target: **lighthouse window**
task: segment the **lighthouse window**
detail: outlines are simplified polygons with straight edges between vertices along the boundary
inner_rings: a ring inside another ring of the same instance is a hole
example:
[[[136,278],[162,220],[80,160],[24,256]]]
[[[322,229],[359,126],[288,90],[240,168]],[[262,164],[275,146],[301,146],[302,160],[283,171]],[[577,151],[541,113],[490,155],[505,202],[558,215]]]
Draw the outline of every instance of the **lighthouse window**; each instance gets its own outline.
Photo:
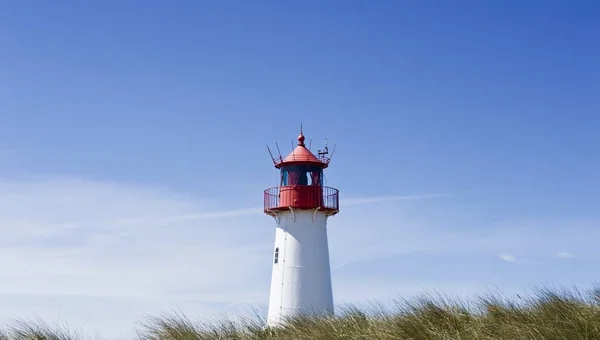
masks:
[[[293,165],[282,168],[281,173],[281,185],[283,186],[302,185],[300,186],[315,185],[322,185],[322,168],[314,166],[302,165]]]
[[[277,264],[278,262],[279,253],[279,249],[278,246],[275,250],[274,259],[274,264]]]

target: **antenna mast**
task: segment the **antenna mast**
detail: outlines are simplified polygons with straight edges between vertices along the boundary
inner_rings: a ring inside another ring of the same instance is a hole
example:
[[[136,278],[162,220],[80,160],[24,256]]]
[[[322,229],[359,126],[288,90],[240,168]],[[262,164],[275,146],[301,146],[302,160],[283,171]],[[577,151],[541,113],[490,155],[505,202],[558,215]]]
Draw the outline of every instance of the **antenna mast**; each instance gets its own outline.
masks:
[[[272,153],[268,145],[268,144],[266,145],[269,153],[271,157],[274,164],[277,164],[275,158],[274,158]]]
[[[279,160],[282,160],[282,156],[277,142],[275,142],[278,152],[279,158]]]
[[[329,161],[331,161],[331,159],[332,159],[336,148],[336,144],[334,144],[331,154],[329,158]]]
[[[327,139],[325,139],[325,145],[323,150],[318,150],[318,154],[321,158],[325,158],[325,155],[329,154],[328,149],[327,143]]]

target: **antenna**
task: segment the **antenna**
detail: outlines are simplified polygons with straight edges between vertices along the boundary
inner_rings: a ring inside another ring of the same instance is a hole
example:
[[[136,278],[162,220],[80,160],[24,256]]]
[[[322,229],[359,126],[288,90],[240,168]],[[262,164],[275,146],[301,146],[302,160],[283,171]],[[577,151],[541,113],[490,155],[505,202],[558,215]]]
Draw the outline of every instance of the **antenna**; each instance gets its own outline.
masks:
[[[329,160],[330,162],[334,154],[336,146],[336,144],[334,144],[331,154],[329,158]]]
[[[327,139],[325,139],[325,146],[323,150],[318,150],[318,155],[322,157],[323,159],[325,155],[329,154],[328,149],[327,143]]]
[[[292,147],[292,153],[294,161],[296,160],[294,152],[295,147],[294,149],[294,143],[292,139],[291,143]]]
[[[277,142],[275,142],[278,152],[279,156],[279,160],[282,160],[282,158],[280,150]]]
[[[268,144],[266,145],[269,153],[271,157],[274,164],[276,164],[275,158],[274,158],[272,153],[268,145]]]

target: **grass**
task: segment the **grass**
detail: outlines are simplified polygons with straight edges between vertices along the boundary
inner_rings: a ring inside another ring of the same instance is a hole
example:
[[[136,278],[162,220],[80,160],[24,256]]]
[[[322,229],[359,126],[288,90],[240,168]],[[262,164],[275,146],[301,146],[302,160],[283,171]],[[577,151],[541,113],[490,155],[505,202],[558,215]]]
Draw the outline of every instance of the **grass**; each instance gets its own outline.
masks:
[[[596,287],[584,294],[576,290],[554,289],[539,289],[532,295],[515,301],[493,294],[481,297],[473,301],[454,301],[438,296],[424,296],[409,300],[397,300],[393,309],[378,307],[367,309],[347,307],[337,317],[325,318],[297,318],[289,321],[286,327],[275,329],[264,328],[264,317],[235,321],[224,321],[213,323],[192,321],[182,315],[174,314],[152,317],[144,321],[135,339],[140,340],[226,340],[260,340],[264,339],[279,340],[339,339],[350,340],[368,339],[429,340],[483,340],[487,339],[526,340],[544,339],[553,340],[575,340],[600,339],[600,288]],[[40,322],[27,322],[19,321],[0,334],[0,340],[66,340],[83,338],[63,328],[52,328]]]

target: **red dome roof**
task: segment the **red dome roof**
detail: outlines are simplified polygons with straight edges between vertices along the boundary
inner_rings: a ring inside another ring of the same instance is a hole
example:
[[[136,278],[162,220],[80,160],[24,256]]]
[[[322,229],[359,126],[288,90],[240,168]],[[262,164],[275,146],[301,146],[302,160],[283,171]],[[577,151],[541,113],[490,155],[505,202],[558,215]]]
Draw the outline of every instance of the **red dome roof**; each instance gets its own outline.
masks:
[[[275,166],[278,168],[286,163],[315,163],[323,167],[327,167],[327,163],[322,161],[318,158],[308,149],[306,147],[304,143],[305,138],[301,132],[298,138],[298,144],[296,148],[286,157],[280,162]]]

